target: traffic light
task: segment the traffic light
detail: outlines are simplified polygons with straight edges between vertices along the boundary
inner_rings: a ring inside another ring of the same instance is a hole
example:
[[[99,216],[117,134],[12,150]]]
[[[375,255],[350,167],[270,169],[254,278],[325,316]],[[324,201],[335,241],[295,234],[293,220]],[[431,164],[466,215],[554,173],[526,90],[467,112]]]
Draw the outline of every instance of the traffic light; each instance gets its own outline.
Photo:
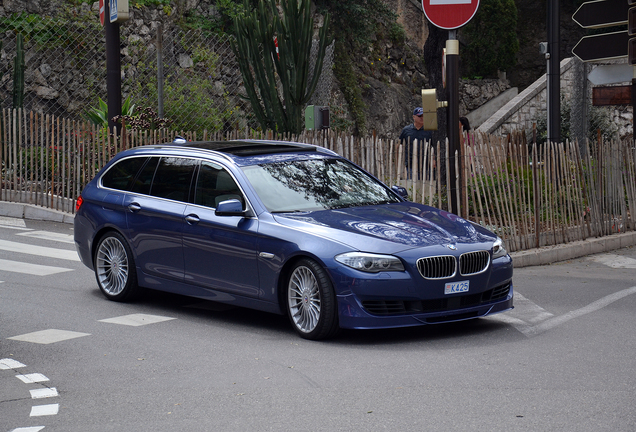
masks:
[[[438,130],[437,117],[437,108],[449,106],[447,101],[438,101],[436,95],[436,89],[422,89],[423,127],[424,130]]]

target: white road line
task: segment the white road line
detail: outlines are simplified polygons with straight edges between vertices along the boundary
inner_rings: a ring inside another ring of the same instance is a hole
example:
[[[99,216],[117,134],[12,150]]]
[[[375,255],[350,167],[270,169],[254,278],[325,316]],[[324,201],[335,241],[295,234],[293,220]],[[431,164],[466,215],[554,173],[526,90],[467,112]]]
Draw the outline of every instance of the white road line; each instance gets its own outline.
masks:
[[[26,226],[24,219],[1,216],[0,217],[0,226],[5,227],[12,227],[25,228]]]
[[[45,426],[37,426],[33,427],[23,427],[14,429],[11,431],[9,432],[38,432],[45,428]]]
[[[629,295],[636,293],[636,286],[611,294],[596,301],[582,308],[575,310],[563,315],[555,317],[542,323],[532,327],[531,332],[526,336],[534,336],[544,332],[560,325],[575,318],[597,311]]]
[[[47,416],[54,415],[58,414],[59,410],[59,404],[48,404],[50,405],[33,406],[31,410],[30,417],[42,416]]]
[[[27,366],[13,359],[6,358],[0,360],[0,370],[18,369],[19,368],[25,367]]]
[[[123,316],[100,320],[97,320],[100,322],[116,324],[132,326],[140,326],[144,325],[157,323],[170,320],[174,320],[175,318],[153,315],[143,314],[132,314]]]
[[[28,384],[49,381],[48,377],[40,373],[31,373],[33,374],[21,375],[16,375],[16,378],[20,379],[23,383]]]
[[[31,389],[30,392],[32,399],[39,399],[46,398],[55,397],[59,396],[57,390],[54,386],[53,388],[49,388]]]
[[[596,301],[582,308],[570,312],[560,316],[554,316],[530,301],[524,298],[517,292],[515,294],[515,300],[518,296],[526,300],[520,303],[530,311],[534,310],[534,315],[530,312],[520,311],[516,314],[526,318],[526,320],[513,316],[520,304],[515,301],[516,308],[511,312],[494,315],[488,319],[502,322],[511,325],[527,337],[532,337],[554,328],[568,321],[599,310],[629,295],[636,294],[636,286],[630,288],[611,294]],[[553,317],[545,319],[541,322],[537,322],[538,317],[545,317],[549,315]],[[536,313],[540,310],[546,313]]]
[[[34,264],[16,261],[4,260],[0,259],[0,271],[13,272],[38,276],[46,276],[69,271],[72,271],[72,269]]]
[[[74,244],[74,234],[66,234],[53,232],[43,231],[28,231],[30,232],[19,233],[15,235],[29,237],[60,242],[71,244]]]
[[[85,336],[89,336],[91,334],[77,332],[53,329],[44,330],[30,333],[7,338],[7,339],[41,344],[48,344]]]
[[[523,296],[519,293],[515,291],[514,300],[515,309],[511,313],[512,316],[521,320],[526,323],[535,324],[550,318],[554,316],[554,315]]]
[[[589,260],[597,262],[603,264],[612,268],[636,268],[636,259],[619,255],[611,254],[602,254],[600,255],[595,255],[588,257]]]
[[[80,261],[76,251],[74,250],[68,250],[46,247],[26,244],[22,243],[3,240],[0,240],[0,249],[12,252],[23,253],[32,255],[76,261]]]

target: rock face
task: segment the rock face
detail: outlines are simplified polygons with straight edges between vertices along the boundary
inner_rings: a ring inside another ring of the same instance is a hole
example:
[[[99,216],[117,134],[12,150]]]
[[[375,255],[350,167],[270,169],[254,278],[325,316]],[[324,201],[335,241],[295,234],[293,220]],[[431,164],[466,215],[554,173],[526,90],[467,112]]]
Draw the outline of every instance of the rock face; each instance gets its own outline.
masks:
[[[413,108],[421,105],[420,89],[430,87],[423,59],[423,46],[428,32],[425,18],[421,10],[421,2],[414,0],[393,0],[389,2],[399,16],[398,21],[403,25],[406,39],[403,43],[377,42],[373,51],[356,59],[363,99],[367,133],[374,132],[384,138],[396,138],[403,126],[410,123]],[[512,86],[523,88],[545,72],[545,61],[538,53],[538,42],[545,39],[545,3],[533,0],[518,0],[519,18],[519,33],[523,43],[518,55],[519,65],[508,73],[509,79],[468,81],[460,80],[460,115],[464,115]],[[84,70],[78,70],[71,61],[50,55],[42,58],[35,69],[28,70],[25,79],[28,91],[33,95],[33,106],[44,112],[53,107],[63,112],[75,114],[85,109],[75,96],[88,93],[85,83],[88,79]],[[126,79],[137,79],[141,72],[135,63],[138,59],[135,46],[154,46],[153,35],[160,24],[170,27],[174,17],[194,8],[199,15],[213,17],[218,15],[214,0],[180,0],[172,3],[169,10],[162,7],[132,8],[130,22],[121,26],[122,38],[126,41],[122,47],[122,58],[134,64],[124,72]],[[71,2],[55,0],[4,0],[0,9],[0,17],[23,13],[57,16]],[[563,29],[562,55],[567,54],[578,37],[572,29],[571,10],[562,13]],[[95,20],[98,13],[98,2],[76,6],[78,10],[93,15]],[[174,52],[176,62],[184,69],[192,68],[192,58]],[[346,106],[335,81],[332,90],[332,102],[334,106]],[[5,73],[1,83],[5,100],[11,84],[11,77]],[[6,68],[12,57],[6,43],[3,50],[2,66]],[[213,84],[216,93],[220,93],[224,83],[218,77]],[[96,84],[105,95],[105,82]],[[239,71],[227,71],[229,76],[240,76]],[[341,116],[349,117],[345,109]]]

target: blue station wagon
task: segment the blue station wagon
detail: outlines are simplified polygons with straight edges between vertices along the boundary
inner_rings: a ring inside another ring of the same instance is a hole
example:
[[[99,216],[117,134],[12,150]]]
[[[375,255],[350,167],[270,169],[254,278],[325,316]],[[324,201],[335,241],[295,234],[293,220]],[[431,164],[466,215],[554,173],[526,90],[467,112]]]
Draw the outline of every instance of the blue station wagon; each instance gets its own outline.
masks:
[[[436,208],[407,201],[402,188],[390,188],[348,160],[325,148],[299,143],[268,141],[232,141],[172,143],[134,148],[117,154],[83,190],[77,202],[74,231],[76,248],[83,263],[95,272],[98,287],[109,300],[126,301],[135,298],[143,287],[286,315],[301,337],[315,340],[333,337],[341,328],[364,329],[414,326],[471,319],[502,312],[513,308],[512,261],[501,239],[483,227]]]

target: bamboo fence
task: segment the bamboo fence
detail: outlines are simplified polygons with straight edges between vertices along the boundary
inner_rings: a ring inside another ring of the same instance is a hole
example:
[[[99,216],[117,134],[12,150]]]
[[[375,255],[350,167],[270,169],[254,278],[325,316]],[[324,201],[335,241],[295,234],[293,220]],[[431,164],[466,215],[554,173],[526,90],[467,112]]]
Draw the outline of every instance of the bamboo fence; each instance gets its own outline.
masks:
[[[465,137],[455,159],[457,178],[450,179],[448,143],[415,142],[410,146],[411,158],[406,157],[406,146],[395,140],[385,140],[374,137],[364,138],[320,132],[308,132],[295,136],[247,131],[198,135],[191,133],[165,130],[139,131],[126,130],[119,137],[91,124],[20,110],[3,110],[1,114],[0,155],[1,170],[0,200],[33,204],[70,213],[75,212],[75,202],[83,187],[119,151],[136,146],[171,142],[177,134],[189,140],[275,139],[295,141],[324,146],[351,160],[386,183],[406,187],[410,200],[449,210],[451,180],[456,184],[458,201],[453,207],[461,217],[483,225],[503,238],[511,252],[636,230],[634,211],[636,207],[636,148],[631,140],[579,144],[570,142],[533,145],[525,141],[523,133],[500,137],[481,134]]]

